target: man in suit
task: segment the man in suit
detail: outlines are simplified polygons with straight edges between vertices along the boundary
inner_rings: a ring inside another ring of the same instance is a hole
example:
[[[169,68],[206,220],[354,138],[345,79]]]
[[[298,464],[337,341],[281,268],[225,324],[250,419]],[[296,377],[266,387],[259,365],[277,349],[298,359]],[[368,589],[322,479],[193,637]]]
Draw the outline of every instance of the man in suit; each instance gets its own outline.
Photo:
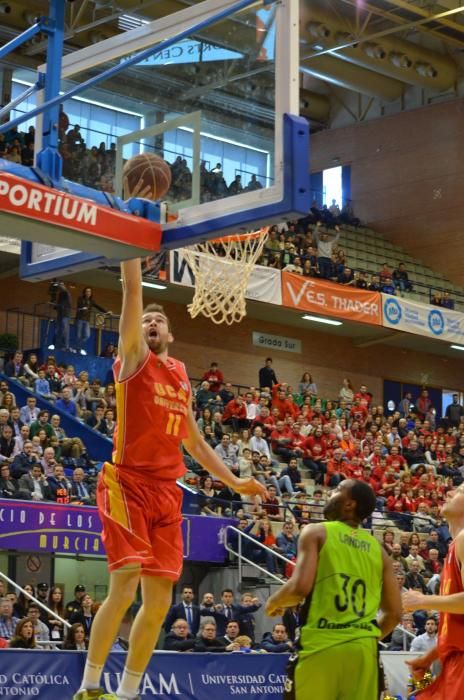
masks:
[[[25,376],[23,358],[23,354],[20,350],[16,350],[11,360],[6,363],[4,368],[4,372],[7,377],[15,379],[22,382],[25,380]]]
[[[230,589],[224,589],[221,593],[221,604],[216,605],[215,612],[213,616],[217,625],[217,633],[219,637],[224,636],[226,631],[226,626],[230,620],[238,621],[242,633],[244,633],[242,629],[242,623],[246,630],[247,636],[254,637],[249,633],[250,621],[250,615],[258,610],[262,606],[256,598],[249,598],[250,594],[244,593],[242,597],[242,604],[234,604],[234,592]]]
[[[21,432],[21,428],[22,428],[24,424],[20,419],[20,408],[16,406],[11,409],[10,415],[8,423],[13,429],[13,434],[15,438],[19,436]]]
[[[51,500],[50,488],[46,479],[42,472],[40,465],[36,463],[32,466],[27,474],[23,474],[19,479],[18,483],[19,493],[24,492],[24,494],[28,494],[30,499],[37,501],[42,501]]]
[[[71,502],[80,503],[84,505],[95,505],[95,498],[89,486],[85,481],[85,473],[83,469],[79,467],[76,467],[73,472],[71,484]]]
[[[186,620],[193,635],[197,635],[200,622],[200,609],[198,605],[193,604],[194,597],[193,588],[189,585],[183,585],[181,596],[182,600],[181,603],[171,606],[164,623],[164,628],[167,633],[169,633],[174,623],[178,619],[182,619]]]
[[[282,623],[286,628],[289,639],[293,642],[295,642],[296,632],[300,625],[299,618],[299,611],[300,605],[295,608],[286,609],[282,617]]]

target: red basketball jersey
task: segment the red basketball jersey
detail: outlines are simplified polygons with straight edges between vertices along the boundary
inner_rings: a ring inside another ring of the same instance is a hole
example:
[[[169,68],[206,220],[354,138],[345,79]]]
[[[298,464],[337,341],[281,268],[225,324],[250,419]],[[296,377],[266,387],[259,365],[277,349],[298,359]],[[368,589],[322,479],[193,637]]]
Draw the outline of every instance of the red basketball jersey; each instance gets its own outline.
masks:
[[[114,434],[113,463],[150,471],[158,479],[176,479],[185,473],[185,469],[180,448],[181,442],[188,434],[187,419],[190,391],[190,386],[184,363],[169,357],[164,364],[154,352],[149,352],[142,365],[129,378],[119,381],[121,362],[120,357],[116,358],[113,368],[116,384],[117,416],[117,424]]]
[[[464,615],[449,613],[440,613],[439,637],[438,646],[440,659],[443,659],[450,654],[457,651],[464,652]],[[464,587],[462,582],[460,565],[457,559],[455,549],[455,543],[452,542],[447,553],[441,577],[440,595],[448,595],[464,592]]]

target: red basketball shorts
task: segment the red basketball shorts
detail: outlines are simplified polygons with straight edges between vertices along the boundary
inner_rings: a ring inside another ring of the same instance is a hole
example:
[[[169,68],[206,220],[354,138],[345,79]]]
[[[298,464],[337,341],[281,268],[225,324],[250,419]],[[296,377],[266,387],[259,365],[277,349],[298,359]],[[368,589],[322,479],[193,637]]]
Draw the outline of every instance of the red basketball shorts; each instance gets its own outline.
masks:
[[[423,691],[417,694],[417,700],[463,700],[464,696],[464,653],[458,652],[448,655],[442,664],[442,671],[436,680]]]
[[[182,493],[175,481],[158,480],[148,473],[119,465],[105,463],[99,478],[97,492],[97,503],[103,526],[102,539],[107,554],[109,570],[113,571],[131,564],[140,564],[142,574],[166,578],[177,581],[181,574],[183,561],[183,540],[181,527],[182,519],[181,511]]]

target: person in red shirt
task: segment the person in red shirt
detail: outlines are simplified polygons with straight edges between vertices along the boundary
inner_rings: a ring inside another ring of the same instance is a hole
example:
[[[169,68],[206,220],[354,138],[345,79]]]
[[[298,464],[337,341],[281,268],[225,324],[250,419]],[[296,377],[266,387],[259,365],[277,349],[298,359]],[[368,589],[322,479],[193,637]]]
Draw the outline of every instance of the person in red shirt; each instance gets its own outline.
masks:
[[[208,381],[210,385],[209,390],[216,394],[220,392],[221,386],[224,382],[224,376],[222,372],[218,369],[218,365],[216,362],[212,362],[209,369],[203,376],[202,381]]]
[[[274,429],[271,433],[271,447],[274,454],[282,458],[283,461],[288,462],[292,458],[296,458],[299,456],[291,448],[292,440],[291,433],[289,429],[282,420],[278,420]]]
[[[361,426],[365,425],[368,414],[368,409],[367,404],[364,399],[360,399],[355,401],[350,411],[350,417],[353,421],[357,421]]]
[[[295,422],[292,426],[290,435],[291,439],[290,448],[295,452],[297,452],[299,457],[302,457],[306,452],[305,445],[306,439],[301,433],[300,424]]]
[[[428,391],[425,388],[421,393],[421,394],[416,403],[416,410],[418,417],[423,421],[430,412],[433,407],[432,402],[429,397]]]
[[[357,480],[362,478],[363,472],[363,464],[361,459],[357,456],[353,456],[350,461],[350,463],[348,466],[348,471],[349,477],[347,478],[352,478]]]
[[[437,679],[417,695],[417,700],[461,700],[464,696],[464,484],[448,494],[447,500],[442,509],[441,514],[448,522],[451,535],[453,539],[445,559],[441,578],[439,595],[427,595],[411,590],[403,594],[403,605],[406,612],[426,609],[437,610],[440,614],[438,645],[424,655],[407,663],[416,679],[421,679],[434,661],[440,659],[442,669]]]
[[[333,455],[333,457],[327,461],[325,479],[325,485],[335,488],[339,485],[342,480],[347,477],[349,473],[348,464],[344,457],[342,449],[335,449]]]
[[[245,403],[239,394],[236,398],[227,403],[224,410],[222,423],[225,425],[231,425],[234,432],[238,432],[244,428],[249,427],[249,422],[247,419],[247,412]]]
[[[399,449],[395,446],[391,446],[390,454],[387,458],[387,465],[393,467],[396,473],[403,471],[408,468],[407,463],[403,456],[399,454]]]
[[[272,400],[272,407],[278,409],[278,416],[280,420],[285,420],[287,415],[292,415],[295,419],[295,407],[297,416],[298,410],[296,406],[287,399],[287,394],[285,389],[279,388],[276,396]]]
[[[372,401],[372,395],[368,390],[366,385],[361,385],[359,390],[354,396],[354,402],[362,400],[366,401],[366,405],[370,406],[370,405]]]
[[[153,304],[143,309],[141,260],[135,259],[121,263],[123,298],[120,320],[118,356],[114,363],[118,417],[114,438],[113,462],[104,464],[98,481],[97,504],[103,527],[102,538],[107,554],[110,573],[109,593],[93,622],[82,683],[73,700],[91,700],[105,693],[100,684],[102,670],[123,618],[140,584],[143,602],[131,630],[126,663],[115,696],[135,700],[140,681],[157,642],[161,627],[172,601],[173,586],[181,574],[183,561],[182,517],[181,512],[182,492],[175,481],[185,473],[181,445],[200,464],[235,492],[266,497],[266,488],[253,478],[242,479],[232,474],[202,437],[193,414],[191,392],[187,372],[182,362],[168,356],[168,348],[173,339],[169,321],[162,307]]]
[[[275,421],[267,407],[260,408],[258,416],[252,421],[251,425],[251,429],[252,433],[254,429],[257,425],[258,426],[262,427],[264,434],[265,439],[269,439],[272,431],[275,427]]]
[[[371,468],[367,466],[364,466],[362,474],[360,480],[366,483],[371,486],[377,496],[380,486],[380,482],[373,477]]]

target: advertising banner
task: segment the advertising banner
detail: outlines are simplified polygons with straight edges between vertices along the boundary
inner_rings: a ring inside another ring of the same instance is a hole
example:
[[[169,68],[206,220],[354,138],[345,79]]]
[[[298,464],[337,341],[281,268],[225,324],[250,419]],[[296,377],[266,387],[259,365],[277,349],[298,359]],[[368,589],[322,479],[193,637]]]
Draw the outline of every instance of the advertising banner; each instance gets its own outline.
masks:
[[[251,275],[246,294],[246,298],[252,300],[280,305],[282,305],[280,270],[259,266],[255,266]],[[180,251],[170,251],[170,262],[169,266],[170,274],[170,282],[184,286],[195,287],[195,282],[194,275],[190,267]]]
[[[304,311],[375,325],[382,325],[381,310],[381,295],[377,292],[372,292],[318,279],[305,277],[292,273],[282,272],[282,300],[284,306]]]
[[[109,207],[101,206],[92,201],[46,187],[5,172],[0,172],[0,211],[28,218],[39,220],[44,223],[61,226],[77,231],[92,233],[94,236],[128,244],[128,232],[134,224],[133,215]],[[149,220],[137,218],[137,245],[141,248],[155,251],[160,248],[161,228]]]
[[[398,330],[456,343],[464,344],[464,314],[459,312],[388,295],[382,294],[383,326]]]
[[[214,698],[225,700],[240,697],[247,699],[256,698],[262,700],[283,700],[288,654],[196,654],[168,652],[155,652],[141,681],[139,692],[141,698],[161,697],[167,700],[210,700]],[[1,650],[0,655],[2,661],[0,672],[0,696],[32,696],[42,700],[63,700],[71,697],[79,688],[86,656],[83,652]],[[102,684],[107,693],[116,692],[125,659],[125,653],[112,653],[104,669]],[[389,692],[402,700],[407,698],[403,674],[400,688],[390,685]],[[406,669],[404,655],[399,653],[396,659],[382,659],[387,665],[391,662]],[[390,676],[394,686],[394,672]]]
[[[58,554],[105,555],[101,539],[101,523],[96,508],[52,503],[36,503],[3,499],[0,503],[0,549],[7,549],[37,552],[54,552]],[[192,515],[184,515],[182,525],[184,541],[184,557],[192,561],[205,561],[215,563],[223,563],[226,556],[223,540],[224,528],[232,522],[226,518],[208,518]]]

